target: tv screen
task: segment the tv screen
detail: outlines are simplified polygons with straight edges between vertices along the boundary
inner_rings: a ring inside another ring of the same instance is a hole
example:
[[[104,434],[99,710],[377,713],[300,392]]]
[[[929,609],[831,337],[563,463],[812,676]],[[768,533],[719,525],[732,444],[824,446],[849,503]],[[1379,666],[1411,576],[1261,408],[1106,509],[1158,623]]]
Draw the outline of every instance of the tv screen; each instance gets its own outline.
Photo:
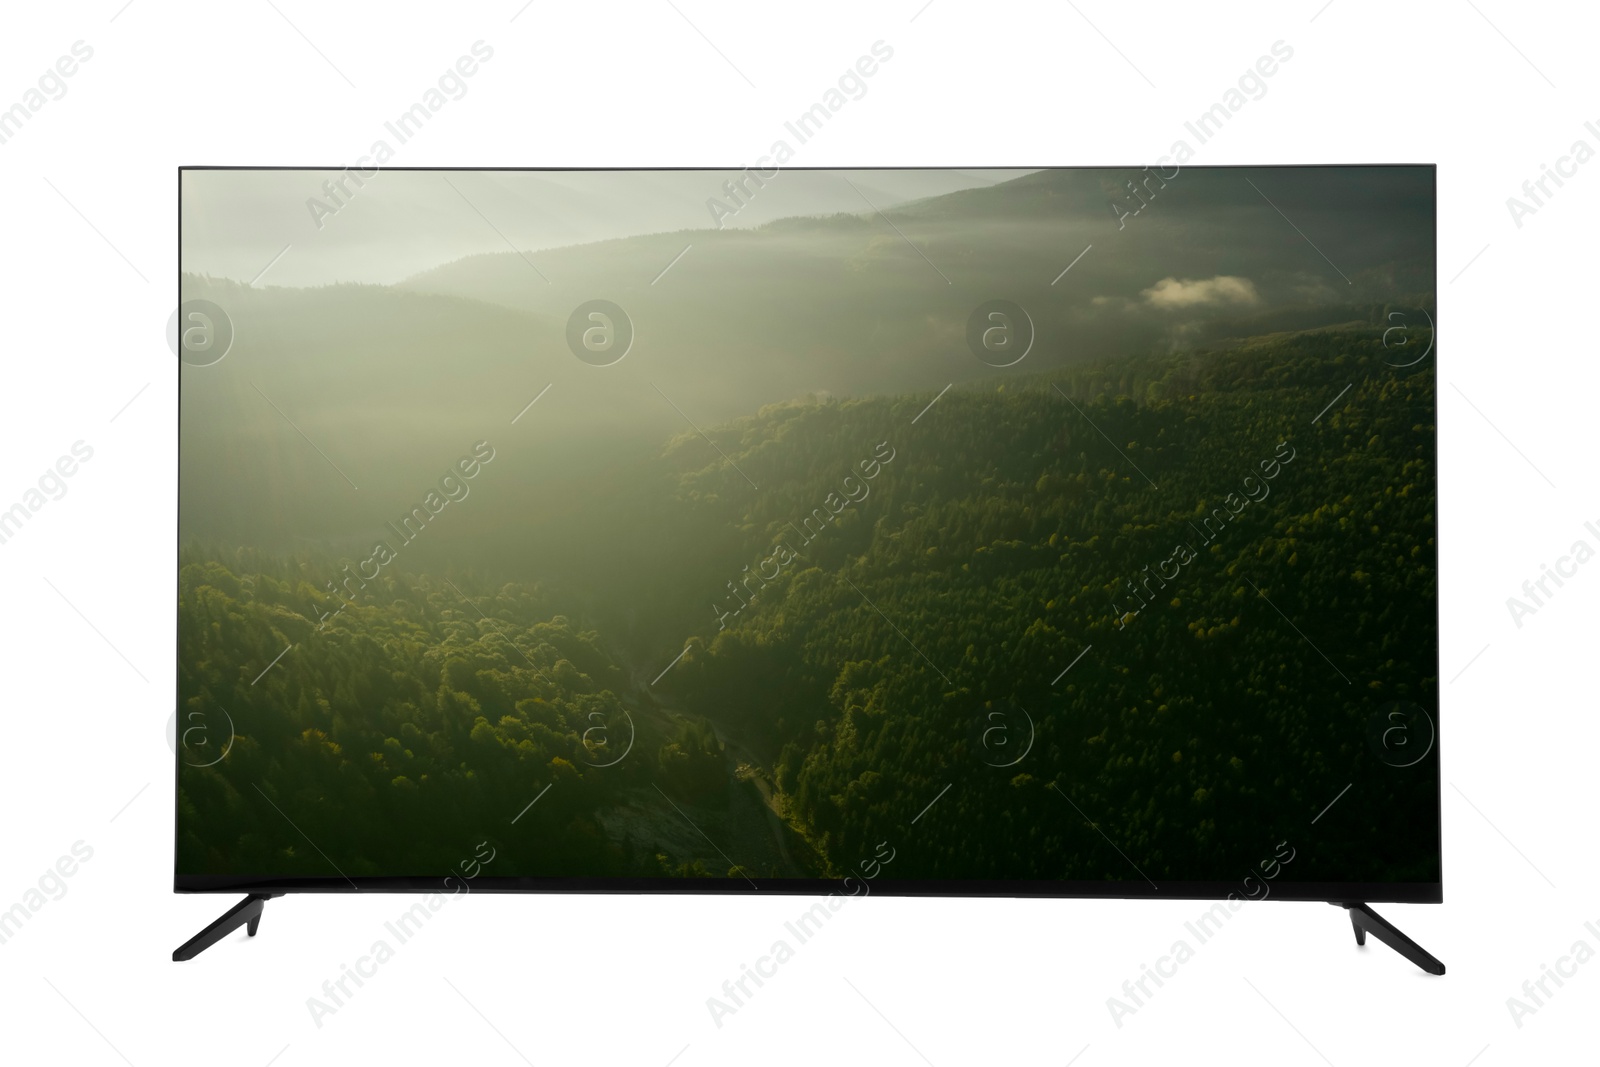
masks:
[[[176,888],[249,891],[395,889],[1165,896],[1397,901],[1440,900],[1434,169],[1430,166],[887,170],[395,170],[370,161],[345,169],[186,168],[180,172],[180,412]]]

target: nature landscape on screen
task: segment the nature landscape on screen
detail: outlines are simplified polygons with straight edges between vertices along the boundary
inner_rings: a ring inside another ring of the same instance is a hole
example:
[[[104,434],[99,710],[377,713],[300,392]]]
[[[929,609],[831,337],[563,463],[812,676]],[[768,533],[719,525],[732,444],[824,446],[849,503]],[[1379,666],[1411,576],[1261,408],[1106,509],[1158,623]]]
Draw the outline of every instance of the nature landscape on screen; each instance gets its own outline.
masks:
[[[482,877],[816,879],[1125,883],[1130,895],[1180,881],[1239,882],[1271,860],[1281,881],[1429,882],[1438,880],[1434,175],[1431,168],[1177,168],[1143,170],[519,172],[186,170],[182,182],[177,873],[260,878]]]

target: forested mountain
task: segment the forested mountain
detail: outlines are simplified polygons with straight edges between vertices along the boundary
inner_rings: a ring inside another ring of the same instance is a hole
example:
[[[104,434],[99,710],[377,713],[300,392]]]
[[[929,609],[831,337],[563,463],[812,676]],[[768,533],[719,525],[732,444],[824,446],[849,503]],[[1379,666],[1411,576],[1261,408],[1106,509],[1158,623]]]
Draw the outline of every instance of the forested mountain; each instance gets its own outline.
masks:
[[[1043,343],[1028,357],[1028,371],[1065,369],[1083,361],[1195,348],[1227,339],[1364,321],[1373,303],[1421,301],[1434,290],[1433,174],[1429,168],[1128,169],[1048,170],[876,211],[857,199],[855,213],[783,218],[759,227],[653,232],[532,252],[499,251],[467,257],[408,278],[395,291],[470,301],[539,319],[528,345],[561,353],[561,325],[579,302],[599,297],[620,303],[637,327],[637,352],[610,370],[614,378],[688,389],[712,423],[750,411],[756,405],[820,390],[852,396],[918,391],[987,377],[991,369],[974,360],[960,340],[971,310],[984,301],[1004,297],[1026,308]],[[1159,300],[1158,283],[1220,277],[1250,279],[1231,301],[1187,303]],[[1346,271],[1338,275],[1272,205],[1277,204]],[[783,198],[787,172],[758,192],[760,198]],[[440,197],[457,195],[436,179]]]
[[[1431,878],[1436,826],[1389,827],[1387,812],[1427,810],[1438,783],[1424,766],[1401,773],[1370,758],[1367,720],[1395,699],[1436,707],[1432,374],[1388,366],[1376,329],[1273,338],[1207,355],[1137,362],[946,396],[913,426],[924,396],[786,408],[718,444],[769,492],[740,494],[736,474],[724,472],[705,514],[748,531],[751,562],[788,540],[802,556],[745,607],[723,589],[718,604],[741,612],[709,641],[695,640],[669,682],[691,708],[732,721],[775,753],[776,779],[806,829],[829,857],[867,856],[882,838],[907,842],[894,873],[904,877],[1131,878],[1229,878],[1275,841],[1309,835],[1295,877],[1336,880],[1359,868],[1398,878]],[[864,499],[805,544],[793,528],[880,439],[897,450]],[[984,744],[995,709],[1003,710],[1012,748]],[[1357,785],[1315,832],[1308,821],[1353,779]],[[914,830],[911,821],[947,783],[953,788]],[[1022,752],[1030,719],[1037,736],[1019,764],[995,768]],[[1121,859],[1089,823],[1093,820],[1127,856]]]
[[[1427,880],[1437,876],[1437,823],[1393,816],[1434,810],[1437,759],[1398,769],[1372,758],[1368,722],[1392,700],[1437,708],[1433,366],[1396,367],[1382,341],[1388,308],[1373,304],[1351,325],[1265,335],[1175,355],[1108,358],[926,391],[796,397],[716,424],[638,427],[626,469],[571,448],[570,496],[510,473],[520,461],[505,444],[455,510],[449,552],[403,546],[377,579],[343,587],[344,541],[240,550],[214,535],[188,539],[180,600],[180,710],[237,732],[231,753],[214,767],[186,749],[181,777],[180,872],[308,875],[445,874],[485,838],[504,851],[493,874],[803,876],[846,874],[886,840],[897,850],[894,878],[1237,880],[1284,839],[1297,847],[1296,880]],[[1313,827],[1310,819],[1349,784],[1349,793]]]

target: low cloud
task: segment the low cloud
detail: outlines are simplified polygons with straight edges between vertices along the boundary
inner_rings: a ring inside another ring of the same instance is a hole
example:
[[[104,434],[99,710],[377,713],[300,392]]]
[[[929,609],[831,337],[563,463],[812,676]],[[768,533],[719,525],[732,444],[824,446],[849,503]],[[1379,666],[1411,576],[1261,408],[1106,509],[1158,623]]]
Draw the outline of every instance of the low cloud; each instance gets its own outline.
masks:
[[[1240,304],[1256,304],[1260,299],[1253,283],[1248,278],[1220,275],[1209,279],[1196,280],[1167,277],[1141,292],[1141,296],[1150,306],[1160,309],[1180,309],[1209,305]]]

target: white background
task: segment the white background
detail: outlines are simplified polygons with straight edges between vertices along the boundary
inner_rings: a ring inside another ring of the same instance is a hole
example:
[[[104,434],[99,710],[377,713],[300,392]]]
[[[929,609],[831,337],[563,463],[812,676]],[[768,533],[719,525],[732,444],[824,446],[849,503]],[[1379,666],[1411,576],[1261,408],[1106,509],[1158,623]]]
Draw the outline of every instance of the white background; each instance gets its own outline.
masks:
[[[1600,162],[1588,164],[1518,228],[1505,202],[1580,137],[1595,147],[1594,10],[1488,1],[1410,4],[1341,0],[1219,5],[912,0],[897,3],[547,2],[338,5],[297,0],[9,6],[0,38],[0,106],[10,106],[78,39],[95,54],[0,152],[4,213],[4,372],[0,504],[11,505],[79,438],[95,455],[1,552],[6,773],[0,777],[0,910],[17,902],[76,840],[94,849],[67,887],[0,949],[0,1058],[94,1064],[463,1062],[640,1064],[795,1063],[1433,1063],[1593,1062],[1600,961],[1586,965],[1518,1028],[1505,1001],[1600,922],[1594,830],[1595,630],[1600,564],[1587,565],[1519,629],[1504,602],[1600,520],[1593,480],[1597,375],[1590,329]],[[353,159],[477,39],[495,48],[495,60],[393,162],[409,166],[729,165],[749,163],[878,39],[894,58],[793,162],[801,166],[1139,164],[1155,160],[1278,39],[1295,55],[1191,163],[1438,162],[1445,905],[1379,907],[1451,969],[1432,979],[1375,942],[1358,951],[1343,913],[1314,902],[1248,907],[1119,1029],[1105,1002],[1180,937],[1198,902],[871,900],[852,902],[737,1014],[714,1026],[704,1001],[763,953],[807,902],[795,897],[474,897],[450,905],[319,1029],[305,1001],[370,947],[410,897],[298,896],[270,902],[257,939],[238,933],[186,965],[169,952],[236,899],[172,895],[172,755],[163,734],[173,704],[176,362],[162,334],[175,304],[175,168],[181,164],[331,164]]]

